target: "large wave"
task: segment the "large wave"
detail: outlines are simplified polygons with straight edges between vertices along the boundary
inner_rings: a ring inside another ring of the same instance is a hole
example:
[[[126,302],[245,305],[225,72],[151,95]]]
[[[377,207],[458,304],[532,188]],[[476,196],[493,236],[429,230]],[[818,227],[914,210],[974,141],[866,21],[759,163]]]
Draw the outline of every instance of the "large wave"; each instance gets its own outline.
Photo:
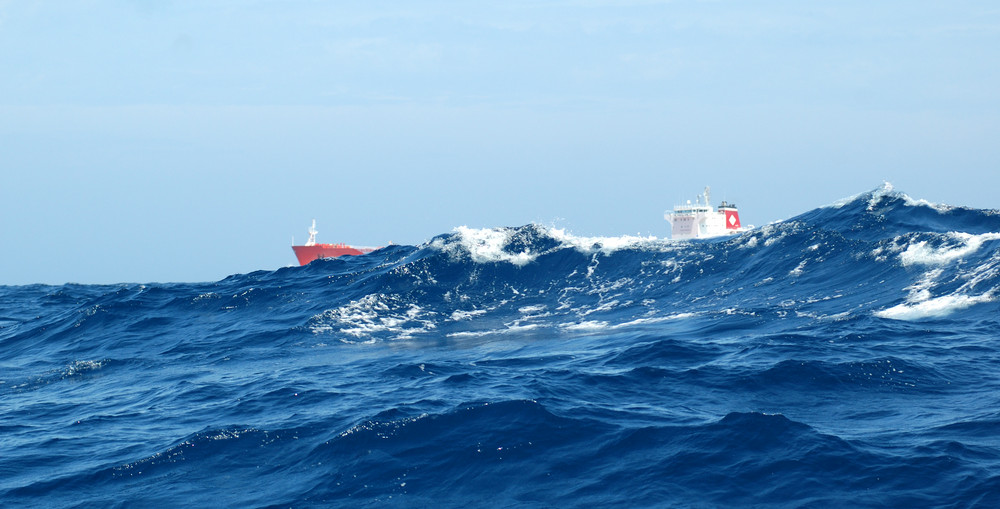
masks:
[[[921,202],[885,186],[739,235],[706,240],[676,241],[644,237],[581,237],[544,225],[477,229],[461,227],[418,246],[390,246],[366,255],[319,260],[306,266],[239,274],[211,283],[0,287],[0,448],[0,499],[16,505],[198,505],[219,495],[227,506],[331,505],[541,505],[995,505],[1000,457],[995,440],[997,393],[995,332],[1000,320],[1000,213]]]
[[[906,320],[932,318],[997,300],[1000,262],[1000,216],[996,212],[942,206],[914,200],[903,194],[883,188],[733,237],[706,241],[679,242],[637,237],[576,237],[559,229],[537,225],[483,229],[460,228],[421,246],[374,254],[357,285],[361,295],[313,317],[309,326],[313,332],[339,334],[344,341],[401,338],[432,331],[451,336],[493,334],[539,328],[576,331],[627,326],[697,314],[736,313],[838,320],[871,317]],[[339,269],[340,260],[330,260],[309,269],[315,273]]]
[[[939,318],[968,309],[996,310],[1000,288],[1000,215],[995,211],[943,206],[913,199],[887,186],[735,236],[707,240],[675,241],[644,237],[578,237],[556,228],[538,225],[479,229],[460,227],[419,246],[391,246],[364,256],[320,260],[306,266],[236,275],[211,284],[142,285],[109,286],[98,299],[75,297],[77,291],[93,292],[93,288],[68,285],[51,294],[38,286],[43,305],[80,300],[81,306],[44,325],[50,334],[75,336],[89,327],[117,329],[120,340],[130,338],[130,329],[199,329],[205,325],[197,318],[216,311],[237,314],[266,309],[276,334],[300,341],[306,332],[321,341],[365,342],[414,338],[429,334],[447,338],[479,337],[534,331],[559,334],[628,328],[697,316],[781,317],[807,321],[888,319],[908,321]],[[17,340],[16,331],[31,327],[31,321],[10,317],[0,324]],[[209,328],[230,326],[229,321],[215,317]],[[161,317],[149,316],[157,309],[170,310]],[[177,320],[180,312],[193,320]]]

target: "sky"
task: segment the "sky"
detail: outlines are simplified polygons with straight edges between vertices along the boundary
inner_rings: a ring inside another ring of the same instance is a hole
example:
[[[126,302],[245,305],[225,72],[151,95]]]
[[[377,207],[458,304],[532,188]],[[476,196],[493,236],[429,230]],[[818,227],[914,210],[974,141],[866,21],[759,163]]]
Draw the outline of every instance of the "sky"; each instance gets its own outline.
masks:
[[[321,1],[317,0],[61,1],[0,0],[0,285],[214,281],[235,274],[295,264],[290,244],[304,242],[311,219],[316,219],[321,242],[420,244],[461,225],[478,228],[541,223],[584,236],[669,235],[663,212],[712,186],[713,199],[738,203],[743,224],[766,225],[880,186],[884,180],[916,199],[977,208],[1000,209],[1000,3],[990,0],[923,1],[787,0],[737,1],[575,0],[483,2],[420,0]]]

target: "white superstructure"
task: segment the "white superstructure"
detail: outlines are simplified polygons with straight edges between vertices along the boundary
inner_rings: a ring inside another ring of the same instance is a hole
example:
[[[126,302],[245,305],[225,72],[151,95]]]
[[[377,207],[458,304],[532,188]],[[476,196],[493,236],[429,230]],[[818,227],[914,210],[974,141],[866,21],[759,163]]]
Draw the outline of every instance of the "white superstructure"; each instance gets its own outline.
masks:
[[[683,205],[675,205],[672,211],[668,211],[664,214],[664,218],[671,223],[671,237],[676,240],[715,237],[740,233],[749,229],[741,226],[737,206],[723,201],[716,211],[710,204],[710,188],[706,187],[702,195],[696,198],[694,205],[689,201]]]

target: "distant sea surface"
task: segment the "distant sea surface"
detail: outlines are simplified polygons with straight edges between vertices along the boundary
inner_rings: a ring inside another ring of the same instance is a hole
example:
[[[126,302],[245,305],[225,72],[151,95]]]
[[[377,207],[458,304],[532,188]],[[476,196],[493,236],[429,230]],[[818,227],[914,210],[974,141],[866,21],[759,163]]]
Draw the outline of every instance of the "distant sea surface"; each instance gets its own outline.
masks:
[[[1000,507],[1000,213],[918,201],[887,186],[735,237],[685,242],[633,237],[583,238],[544,226],[456,230],[419,246],[394,245],[366,255],[233,276],[213,283],[34,286],[0,287],[0,504],[4,507],[927,507]]]

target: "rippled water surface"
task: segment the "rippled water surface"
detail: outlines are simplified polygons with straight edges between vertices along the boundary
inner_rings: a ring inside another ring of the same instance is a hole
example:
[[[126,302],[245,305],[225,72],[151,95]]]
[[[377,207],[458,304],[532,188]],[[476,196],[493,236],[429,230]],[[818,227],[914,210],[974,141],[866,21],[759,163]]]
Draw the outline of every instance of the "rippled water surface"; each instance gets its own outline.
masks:
[[[236,275],[215,283],[0,287],[0,499],[4,506],[88,507],[107,506],[321,507],[326,506],[542,506],[1000,507],[1000,216],[997,212],[929,204],[882,188],[727,240],[680,242],[641,238],[581,238],[547,227],[459,229],[420,246],[392,246],[368,255],[319,261],[308,266]]]

